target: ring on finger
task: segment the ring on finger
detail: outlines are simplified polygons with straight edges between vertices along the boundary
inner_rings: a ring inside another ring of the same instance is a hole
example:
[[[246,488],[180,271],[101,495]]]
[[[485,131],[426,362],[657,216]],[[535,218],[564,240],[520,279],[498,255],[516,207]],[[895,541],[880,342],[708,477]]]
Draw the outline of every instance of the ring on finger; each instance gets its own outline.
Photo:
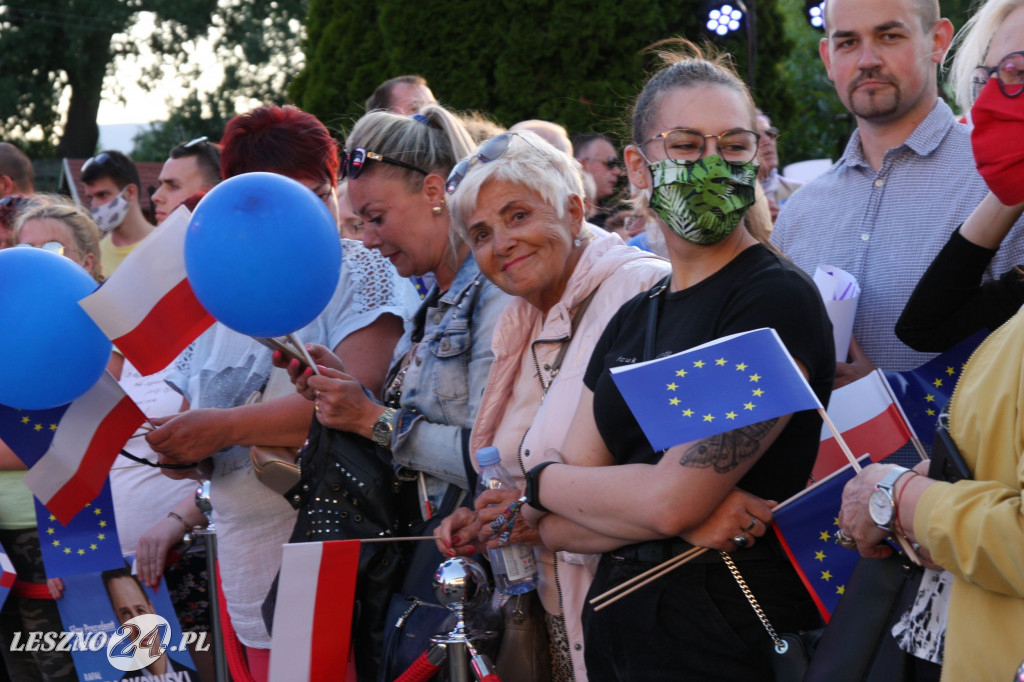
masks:
[[[848,549],[852,549],[856,548],[856,541],[841,528],[835,532],[834,535],[835,542],[841,546]]]
[[[731,538],[732,542],[739,548],[746,548],[749,544],[749,540],[746,535],[745,532],[741,532],[740,534]]]
[[[755,526],[758,520],[756,517],[751,517],[750,524],[743,530],[748,532],[752,530]]]

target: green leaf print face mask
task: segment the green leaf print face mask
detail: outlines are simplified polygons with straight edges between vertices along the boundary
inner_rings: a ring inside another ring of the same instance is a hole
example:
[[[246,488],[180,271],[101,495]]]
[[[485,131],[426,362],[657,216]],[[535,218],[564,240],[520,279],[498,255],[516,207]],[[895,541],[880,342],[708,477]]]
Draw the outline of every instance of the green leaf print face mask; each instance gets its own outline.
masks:
[[[659,161],[648,165],[654,179],[650,206],[671,229],[682,238],[694,244],[711,245],[723,240],[733,232],[748,209],[755,202],[755,187],[758,164],[753,161],[740,165],[728,163],[717,153],[691,163],[682,163],[672,160]]]

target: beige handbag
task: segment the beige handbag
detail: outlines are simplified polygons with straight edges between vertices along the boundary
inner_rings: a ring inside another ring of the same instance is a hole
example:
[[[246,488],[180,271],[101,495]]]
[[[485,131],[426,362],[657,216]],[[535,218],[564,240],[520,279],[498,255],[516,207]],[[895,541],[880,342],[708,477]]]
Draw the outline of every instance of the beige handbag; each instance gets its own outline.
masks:
[[[296,462],[297,449],[280,446],[250,446],[250,457],[255,475],[260,482],[276,492],[283,495],[299,482],[299,468]],[[254,392],[245,404],[252,404],[285,396],[295,391],[286,370],[274,367],[263,390]]]

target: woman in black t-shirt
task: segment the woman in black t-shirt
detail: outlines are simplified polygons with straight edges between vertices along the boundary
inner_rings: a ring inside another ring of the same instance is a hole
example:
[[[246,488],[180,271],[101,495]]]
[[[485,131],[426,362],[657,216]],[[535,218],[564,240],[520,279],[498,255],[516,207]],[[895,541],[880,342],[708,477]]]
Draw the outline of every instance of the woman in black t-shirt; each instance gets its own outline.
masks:
[[[662,285],[627,302],[612,320],[594,351],[585,379],[586,386],[566,446],[614,466],[578,467],[555,463],[528,476],[526,516],[553,549],[604,553],[591,592],[592,597],[697,544],[731,549],[739,569],[777,631],[797,631],[818,625],[818,612],[765,522],[771,518],[759,501],[736,494],[737,487],[765,499],[783,500],[801,489],[808,478],[818,446],[821,421],[816,412],[799,412],[655,453],[608,375],[611,367],[669,355],[724,336],[765,327],[774,327],[823,404],[827,402],[835,371],[831,327],[814,285],[802,272],[752,235],[745,216],[755,197],[757,140],[754,104],[745,86],[723,60],[706,59],[694,45],[684,42],[686,55],[667,55],[668,65],[649,80],[634,107],[633,142],[624,152],[631,183],[643,191],[661,223],[674,270]],[[717,552],[709,552],[601,611],[584,613],[587,670],[590,680],[771,680],[771,640]]]

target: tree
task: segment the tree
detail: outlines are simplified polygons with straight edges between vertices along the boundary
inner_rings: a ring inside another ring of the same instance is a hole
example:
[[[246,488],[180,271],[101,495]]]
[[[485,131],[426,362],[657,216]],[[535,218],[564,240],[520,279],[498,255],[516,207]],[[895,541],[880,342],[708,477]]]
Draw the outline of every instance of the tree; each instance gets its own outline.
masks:
[[[39,137],[56,147],[57,156],[85,157],[93,154],[98,137],[96,118],[105,80],[117,56],[138,55],[140,46],[128,40],[126,32],[142,12],[154,13],[157,28],[147,42],[159,60],[151,69],[181,68],[196,40],[207,35],[213,39],[226,74],[222,89],[201,99],[207,115],[233,113],[235,101],[241,96],[261,98],[282,94],[288,77],[294,70],[292,55],[281,55],[300,33],[306,7],[304,0],[275,0],[255,3],[239,0],[39,0],[0,4],[0,135],[9,138]],[[179,72],[183,80],[195,75],[194,69]],[[275,75],[267,76],[266,65],[274,67]],[[62,97],[67,97],[66,114],[61,105]]]
[[[403,73],[417,73],[427,78],[435,94],[453,109],[486,111],[506,125],[528,118],[543,118],[564,124],[572,133],[598,130],[620,135],[628,126],[628,107],[648,72],[657,66],[643,48],[661,39],[682,34],[698,41],[709,38],[697,2],[688,3],[692,11],[680,11],[680,3],[667,0],[627,3],[616,0],[498,0],[486,3],[411,3],[400,0],[311,0],[304,45],[307,64],[288,89],[295,103],[336,126],[361,115],[365,100],[380,82]],[[761,51],[777,60],[790,49],[782,32],[771,28],[783,21],[772,1],[757,2],[758,20],[766,29],[760,36]],[[787,90],[774,82],[780,77],[776,61],[758,61],[759,86],[772,101],[787,101]],[[723,44],[727,49],[746,52],[744,36]],[[745,56],[737,60],[741,74],[745,74]]]

